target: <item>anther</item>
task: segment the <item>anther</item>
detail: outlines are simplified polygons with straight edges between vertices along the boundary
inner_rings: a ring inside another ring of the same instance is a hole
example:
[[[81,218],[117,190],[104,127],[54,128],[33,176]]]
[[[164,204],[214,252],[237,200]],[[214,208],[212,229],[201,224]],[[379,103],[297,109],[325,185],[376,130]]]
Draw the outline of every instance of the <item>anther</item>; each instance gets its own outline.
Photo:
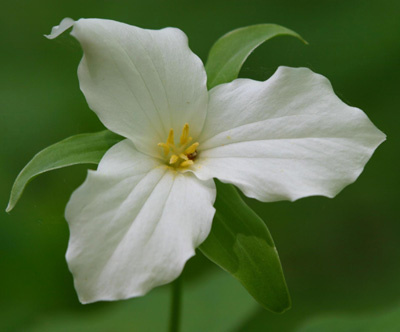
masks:
[[[195,163],[191,160],[187,160],[183,162],[180,164],[180,167],[186,167],[194,164]]]
[[[174,145],[174,130],[171,128],[169,132],[169,133],[167,141],[167,145],[175,146]]]
[[[200,144],[196,142],[196,143],[193,144],[187,148],[184,152],[186,155],[194,153],[199,145]]]
[[[186,154],[181,153],[180,155],[179,153],[179,157],[182,159],[187,160],[189,159]]]
[[[178,156],[174,154],[175,155],[172,155],[170,159],[169,164],[173,164],[176,163],[179,158]]]
[[[169,154],[170,148],[167,144],[163,143],[158,143],[158,146],[163,148],[164,150],[164,154],[167,156]]]
[[[187,143],[189,136],[189,127],[188,123],[185,123],[184,128],[183,126],[182,134],[180,138],[180,144],[183,145]]]

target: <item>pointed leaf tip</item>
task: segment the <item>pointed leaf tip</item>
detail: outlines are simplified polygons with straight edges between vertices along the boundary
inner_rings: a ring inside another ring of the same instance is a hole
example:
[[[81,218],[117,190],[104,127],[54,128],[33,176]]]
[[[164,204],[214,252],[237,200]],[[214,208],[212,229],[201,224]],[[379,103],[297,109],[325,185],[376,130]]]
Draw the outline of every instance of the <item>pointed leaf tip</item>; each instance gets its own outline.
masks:
[[[121,140],[121,137],[107,130],[95,133],[81,134],[67,138],[46,148],[35,155],[32,159],[22,170],[17,177],[11,190],[10,199],[5,212],[9,212],[13,209],[20,198],[27,184],[38,175],[53,170],[72,165],[89,163],[90,164],[97,164],[108,149],[113,145]]]
[[[207,62],[205,66],[208,77],[208,88],[210,89],[217,85],[229,82],[237,78],[243,64],[249,55],[259,46],[263,43],[277,36],[290,36],[295,37],[305,44],[308,44],[300,35],[293,31],[282,26],[271,24],[259,24],[236,29],[226,34],[216,41],[210,51]]]
[[[272,238],[266,226],[253,210],[249,208],[240,196],[234,186],[217,182],[217,199],[215,205],[216,211],[211,232],[208,238],[199,248],[209,259],[234,276],[263,307],[275,313],[282,313],[291,308],[291,301],[276,248]]]

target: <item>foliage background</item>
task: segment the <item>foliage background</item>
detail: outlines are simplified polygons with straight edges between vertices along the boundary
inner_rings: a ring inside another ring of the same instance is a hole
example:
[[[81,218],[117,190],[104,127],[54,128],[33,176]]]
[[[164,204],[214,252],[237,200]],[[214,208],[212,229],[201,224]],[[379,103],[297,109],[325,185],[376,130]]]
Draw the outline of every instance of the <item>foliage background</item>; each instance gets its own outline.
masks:
[[[398,188],[400,183],[399,131],[400,21],[400,2],[385,0],[329,0],[325,1],[309,0],[212,0],[195,1],[183,0],[89,0],[83,1],[15,0],[2,2],[0,17],[1,44],[0,115],[0,206],[5,209],[12,183],[18,173],[37,151],[70,135],[102,129],[102,125],[88,108],[78,86],[76,70],[82,53],[71,40],[49,41],[42,36],[65,16],[110,18],[146,28],[179,27],[189,36],[191,49],[205,61],[210,47],[221,35],[235,28],[258,23],[276,23],[292,29],[301,34],[311,45],[307,46],[292,38],[284,37],[273,40],[257,49],[244,65],[241,76],[261,80],[268,79],[279,65],[308,67],[330,79],[336,92],[346,103],[363,109],[377,126],[388,135],[388,139],[377,151],[357,182],[347,188],[335,199],[313,197],[290,203],[286,202],[263,204],[251,200],[247,201],[266,222],[276,242],[293,300],[293,308],[281,316],[261,310],[233,279],[198,255],[190,261],[185,271],[185,331],[295,331],[315,316],[326,315],[367,316],[387,312],[400,305],[400,265]],[[64,257],[68,239],[68,229],[62,213],[71,193],[84,180],[86,168],[79,166],[53,172],[34,180],[11,215],[0,211],[0,331],[115,331],[116,326],[122,331],[161,331],[167,320],[168,308],[168,287],[162,287],[144,298],[114,303],[101,303],[83,306],[78,302]]]

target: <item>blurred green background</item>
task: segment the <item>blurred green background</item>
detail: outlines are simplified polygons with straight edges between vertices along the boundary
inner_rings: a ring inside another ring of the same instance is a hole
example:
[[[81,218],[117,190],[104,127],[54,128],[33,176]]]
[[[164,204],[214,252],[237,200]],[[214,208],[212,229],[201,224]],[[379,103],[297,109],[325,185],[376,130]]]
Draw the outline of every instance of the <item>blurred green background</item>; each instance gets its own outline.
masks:
[[[333,200],[319,197],[307,198],[293,203],[285,202],[264,204],[251,200],[246,200],[266,222],[277,245],[293,301],[293,309],[279,316],[262,310],[234,279],[214,266],[199,254],[185,268],[184,331],[295,331],[302,328],[307,331],[308,321],[315,325],[319,317],[371,317],[399,317],[388,314],[400,307],[400,220],[399,215],[400,155],[400,105],[399,101],[400,53],[400,2],[396,0],[328,1],[306,0],[221,0],[172,0],[96,0],[75,1],[15,0],[1,2],[0,25],[1,50],[0,109],[0,205],[4,212],[12,184],[18,173],[37,151],[70,135],[100,130],[103,126],[89,109],[78,87],[76,71],[82,53],[70,39],[50,41],[42,36],[67,15],[72,18],[89,17],[109,18],[146,28],[178,27],[188,35],[192,50],[205,61],[209,49],[215,40],[232,29],[256,23],[276,23],[292,29],[301,34],[311,45],[305,46],[295,38],[284,37],[275,39],[261,46],[245,63],[240,76],[261,80],[268,79],[279,65],[308,67],[330,79],[336,92],[346,103],[363,109],[379,129],[387,133],[388,139],[376,152],[357,182],[347,188]],[[9,214],[0,211],[0,331],[164,331],[167,322],[169,306],[169,287],[154,290],[144,298],[112,303],[79,304],[64,257],[68,239],[68,228],[63,216],[65,205],[71,193],[85,179],[86,167],[78,166],[45,174],[31,183],[16,208]],[[384,328],[376,331],[400,331],[400,318]],[[348,324],[334,331],[353,331]],[[314,331],[329,331],[318,326]]]

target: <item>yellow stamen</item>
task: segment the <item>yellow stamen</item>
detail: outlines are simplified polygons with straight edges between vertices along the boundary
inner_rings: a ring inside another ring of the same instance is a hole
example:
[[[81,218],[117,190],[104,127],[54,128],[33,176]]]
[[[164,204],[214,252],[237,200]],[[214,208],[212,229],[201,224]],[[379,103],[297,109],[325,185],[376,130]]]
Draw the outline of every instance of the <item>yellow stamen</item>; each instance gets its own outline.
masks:
[[[178,156],[174,154],[175,155],[172,155],[170,159],[169,164],[173,164],[177,162],[179,158]]]
[[[174,130],[171,128],[168,135],[167,141],[165,142],[158,143],[159,147],[163,148],[163,150],[167,164],[173,167],[177,168],[181,167],[182,168],[190,166],[194,164],[194,161],[197,155],[197,150],[199,143],[197,142],[190,145],[192,139],[189,135],[189,124],[185,122],[180,139],[180,144],[175,145],[174,138]]]
[[[182,134],[180,138],[180,144],[183,145],[187,143],[189,136],[189,127],[188,123],[185,123],[184,128],[183,126]]]
[[[164,150],[164,154],[167,155],[169,154],[170,148],[167,144],[163,143],[158,143],[158,146],[163,148]]]
[[[167,143],[165,144],[169,145],[174,146],[174,130],[171,128],[169,132],[168,138],[167,139]]]
[[[190,158],[186,157],[188,156],[182,153],[180,155],[179,153],[179,157],[182,159],[187,160]]]
[[[193,144],[187,148],[184,152],[185,155],[186,153],[186,155],[194,153],[199,145],[200,144],[196,142],[196,143]]]
[[[183,162],[180,164],[180,167],[186,167],[194,164],[195,163],[191,160],[187,160]]]

